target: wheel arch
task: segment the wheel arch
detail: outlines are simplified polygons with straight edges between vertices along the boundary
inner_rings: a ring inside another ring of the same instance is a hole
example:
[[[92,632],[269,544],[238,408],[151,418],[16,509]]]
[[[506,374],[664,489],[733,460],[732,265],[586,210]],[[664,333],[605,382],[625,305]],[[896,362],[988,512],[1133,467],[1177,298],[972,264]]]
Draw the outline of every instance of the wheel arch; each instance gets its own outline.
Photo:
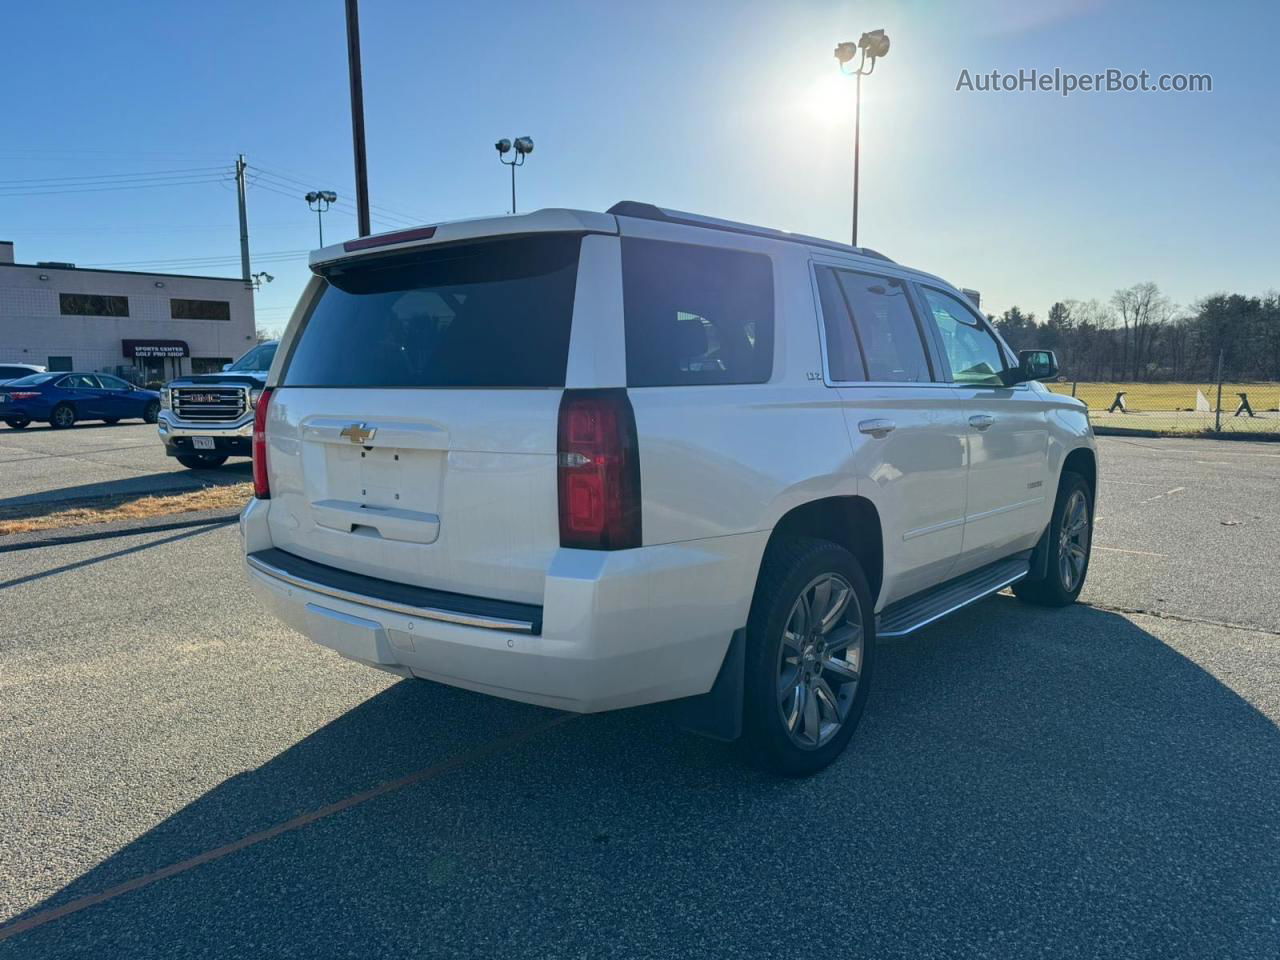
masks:
[[[1071,472],[1081,475],[1089,488],[1091,501],[1096,501],[1097,485],[1097,469],[1096,456],[1093,450],[1087,447],[1080,447],[1071,451],[1064,459],[1061,473]]]
[[[833,542],[845,548],[857,558],[867,578],[873,604],[877,601],[883,580],[884,565],[883,533],[879,514],[874,504],[867,498],[855,495],[843,495],[815,499],[795,506],[782,516],[774,526],[765,548],[766,555],[773,545],[783,539],[793,537],[810,537]]]

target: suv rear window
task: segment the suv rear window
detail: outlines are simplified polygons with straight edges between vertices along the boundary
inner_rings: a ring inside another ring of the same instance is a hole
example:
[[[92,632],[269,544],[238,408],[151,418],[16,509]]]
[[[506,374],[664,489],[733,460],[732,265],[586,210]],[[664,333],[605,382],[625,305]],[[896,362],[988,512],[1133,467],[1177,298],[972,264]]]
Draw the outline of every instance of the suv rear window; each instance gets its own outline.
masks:
[[[646,239],[625,238],[621,241],[628,385],[634,387],[713,384],[763,383],[771,377],[773,352],[774,300],[771,260],[761,254]]]
[[[560,387],[564,386],[581,236],[557,234],[459,244],[341,263],[322,271],[326,282],[297,335],[281,382],[284,386],[323,387]]]

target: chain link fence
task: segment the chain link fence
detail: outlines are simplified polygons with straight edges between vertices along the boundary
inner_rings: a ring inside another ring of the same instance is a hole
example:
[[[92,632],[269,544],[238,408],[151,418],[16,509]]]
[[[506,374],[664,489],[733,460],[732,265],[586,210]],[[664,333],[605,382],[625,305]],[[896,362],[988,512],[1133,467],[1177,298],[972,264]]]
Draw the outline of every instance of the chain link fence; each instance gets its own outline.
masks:
[[[1220,380],[1207,383],[1185,382],[1146,383],[1142,382],[1088,382],[1064,380],[1048,385],[1054,392],[1075,396],[1087,404],[1092,425],[1099,433],[1122,432],[1215,436],[1249,435],[1261,440],[1280,440],[1280,382],[1239,382],[1225,376]]]

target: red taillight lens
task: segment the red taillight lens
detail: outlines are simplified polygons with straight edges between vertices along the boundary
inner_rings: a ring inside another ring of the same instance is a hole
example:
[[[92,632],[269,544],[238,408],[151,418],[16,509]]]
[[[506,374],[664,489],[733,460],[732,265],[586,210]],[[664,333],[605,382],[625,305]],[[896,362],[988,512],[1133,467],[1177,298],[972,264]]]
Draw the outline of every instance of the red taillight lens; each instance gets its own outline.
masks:
[[[560,542],[563,547],[594,549],[622,549],[641,546],[640,474],[634,414],[625,389],[566,390],[560,403],[558,429],[558,479]]]
[[[15,401],[20,400],[24,400],[37,398],[42,395],[36,391],[13,391],[9,393],[10,399]]]
[[[270,499],[267,459],[266,424],[267,414],[273,390],[268,388],[263,390],[256,406],[252,435],[252,467],[255,498]]]

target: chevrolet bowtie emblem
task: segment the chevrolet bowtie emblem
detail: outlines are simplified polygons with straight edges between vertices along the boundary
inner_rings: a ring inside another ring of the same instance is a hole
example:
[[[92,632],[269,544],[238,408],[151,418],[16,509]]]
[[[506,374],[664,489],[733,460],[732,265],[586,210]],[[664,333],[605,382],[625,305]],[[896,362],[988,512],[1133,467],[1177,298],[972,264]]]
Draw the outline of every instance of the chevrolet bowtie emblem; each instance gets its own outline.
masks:
[[[374,438],[377,427],[369,427],[364,423],[353,423],[344,428],[340,433],[341,437],[347,438],[354,444],[363,445]]]

